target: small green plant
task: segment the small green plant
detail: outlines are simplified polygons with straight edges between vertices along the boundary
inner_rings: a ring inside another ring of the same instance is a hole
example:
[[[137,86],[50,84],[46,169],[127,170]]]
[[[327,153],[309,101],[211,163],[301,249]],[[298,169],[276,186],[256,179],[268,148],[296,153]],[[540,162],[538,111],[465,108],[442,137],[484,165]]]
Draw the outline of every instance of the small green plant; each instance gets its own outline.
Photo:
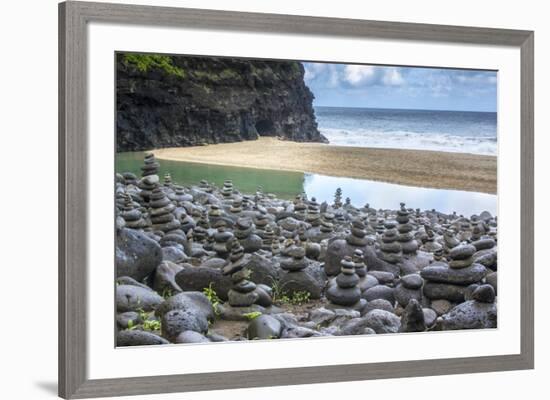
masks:
[[[304,291],[297,291],[290,294],[284,290],[284,285],[280,285],[276,280],[272,279],[272,297],[273,303],[281,305],[282,304],[301,305],[309,302],[311,296],[310,292]]]
[[[242,315],[250,321],[251,321],[257,318],[262,315],[262,313],[258,311],[253,311],[255,312],[246,313]]]
[[[294,305],[301,305],[306,303],[309,302],[311,296],[310,292],[304,291],[296,291],[298,292],[293,292],[293,293],[290,298],[290,303]]]
[[[166,299],[173,296],[174,294],[174,292],[172,288],[167,287],[163,289],[161,296],[165,299]]]
[[[138,326],[134,324],[133,320],[128,320],[127,325],[127,329],[130,330],[135,330],[137,327]]]
[[[214,288],[212,287],[213,283],[211,282],[208,287],[203,289],[203,293],[208,299],[212,305],[215,313],[218,316],[220,312],[218,308],[221,302],[221,300],[218,296]]]
[[[145,320],[143,323],[143,329],[147,331],[160,331],[161,329],[161,322],[157,320]]]

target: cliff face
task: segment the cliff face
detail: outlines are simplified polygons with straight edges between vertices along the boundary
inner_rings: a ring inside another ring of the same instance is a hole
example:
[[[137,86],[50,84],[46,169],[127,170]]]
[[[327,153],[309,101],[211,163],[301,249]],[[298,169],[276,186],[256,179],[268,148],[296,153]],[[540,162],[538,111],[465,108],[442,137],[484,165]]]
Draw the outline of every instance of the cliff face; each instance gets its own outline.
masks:
[[[133,151],[166,147],[179,147],[257,139],[260,136],[278,136],[295,141],[327,142],[318,130],[312,106],[313,95],[304,82],[304,67],[298,62],[253,61],[226,58],[117,54],[117,151]]]

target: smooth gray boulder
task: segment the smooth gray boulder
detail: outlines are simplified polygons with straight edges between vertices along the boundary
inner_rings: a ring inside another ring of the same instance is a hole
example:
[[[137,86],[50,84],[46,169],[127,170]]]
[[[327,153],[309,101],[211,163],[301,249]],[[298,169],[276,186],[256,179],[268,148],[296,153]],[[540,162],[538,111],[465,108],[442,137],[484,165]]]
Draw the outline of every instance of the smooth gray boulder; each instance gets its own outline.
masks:
[[[477,282],[483,279],[487,272],[486,268],[482,265],[478,264],[472,264],[471,266],[463,268],[452,268],[442,265],[434,265],[425,267],[420,273],[423,278],[432,282],[456,284],[466,285]]]
[[[249,324],[247,330],[247,337],[252,340],[253,339],[272,339],[279,338],[281,334],[282,330],[282,326],[281,322],[272,316],[263,314],[253,319]]]
[[[132,229],[123,228],[117,231],[116,238],[115,258],[116,272],[116,277],[128,276],[138,281],[142,281],[146,277],[152,273],[162,260],[162,252],[159,244],[144,233],[140,231]]]
[[[470,300],[456,306],[447,313],[439,318],[437,324],[439,329],[444,330],[475,329],[497,328],[497,308],[495,303],[484,303],[473,300]]]
[[[169,344],[170,342],[163,338],[151,332],[139,330],[135,329],[136,330],[122,330],[118,332],[116,341],[118,347],[135,346],[156,345],[160,345]]]
[[[394,333],[398,333],[401,325],[401,319],[394,314],[387,311],[378,309],[374,309],[365,315],[366,326],[374,330],[377,334]]]
[[[165,300],[153,290],[131,285],[118,285],[116,288],[116,307],[118,312],[136,311],[140,310],[147,311],[153,311]]]
[[[162,317],[166,313],[172,310],[180,309],[181,310],[189,310],[194,313],[200,313],[208,320],[213,320],[215,316],[214,310],[212,304],[204,294],[200,292],[183,292],[170,297],[158,306],[155,312],[158,317]]]
[[[205,316],[201,313],[193,310],[174,309],[164,314],[161,321],[162,325],[161,326],[162,336],[173,342],[174,342],[181,333],[185,331],[193,331],[201,333],[206,333],[208,330],[208,322]]]

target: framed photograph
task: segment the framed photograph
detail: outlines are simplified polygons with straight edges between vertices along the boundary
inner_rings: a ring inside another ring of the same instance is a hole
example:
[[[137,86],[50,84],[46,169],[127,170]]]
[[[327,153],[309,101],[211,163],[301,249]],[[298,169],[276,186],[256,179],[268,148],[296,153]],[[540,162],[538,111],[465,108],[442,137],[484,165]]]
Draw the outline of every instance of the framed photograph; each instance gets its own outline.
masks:
[[[527,31],[99,3],[66,2],[59,4],[59,395],[65,399],[527,369],[534,367],[533,258],[533,35]]]

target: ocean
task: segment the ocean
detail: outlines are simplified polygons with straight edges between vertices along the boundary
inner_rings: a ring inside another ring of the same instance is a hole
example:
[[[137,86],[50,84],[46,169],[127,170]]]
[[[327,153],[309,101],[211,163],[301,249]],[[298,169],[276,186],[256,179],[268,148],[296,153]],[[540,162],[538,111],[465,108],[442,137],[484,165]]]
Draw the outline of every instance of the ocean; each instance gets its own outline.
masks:
[[[327,138],[332,145],[383,148],[428,150],[489,155],[497,155],[497,112],[473,112],[451,111],[385,109],[329,107],[315,106],[315,112],[320,132]]]

